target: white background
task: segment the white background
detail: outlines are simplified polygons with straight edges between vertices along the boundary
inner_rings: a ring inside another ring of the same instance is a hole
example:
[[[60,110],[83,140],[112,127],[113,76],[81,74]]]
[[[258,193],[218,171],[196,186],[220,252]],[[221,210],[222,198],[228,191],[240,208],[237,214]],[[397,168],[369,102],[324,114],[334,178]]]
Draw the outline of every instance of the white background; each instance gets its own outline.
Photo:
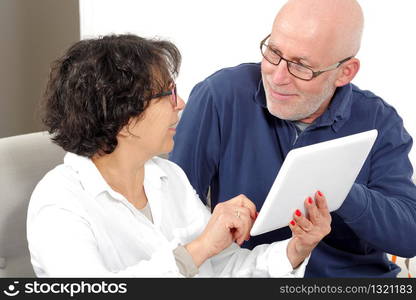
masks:
[[[143,1],[139,0],[80,0],[81,30],[81,39],[112,33],[132,33],[145,37],[160,37],[174,42],[181,51],[183,58],[180,76],[177,81],[180,94],[185,101],[194,85],[218,69],[235,65],[245,62],[260,62],[259,42],[271,31],[272,22],[278,10],[283,4],[285,0],[212,0],[208,1],[166,0]],[[415,139],[416,132],[416,0],[360,0],[365,16],[364,36],[361,50],[357,56],[361,61],[361,70],[353,82],[363,89],[371,90],[395,107],[404,120],[406,128]],[[416,144],[409,156],[416,167]]]

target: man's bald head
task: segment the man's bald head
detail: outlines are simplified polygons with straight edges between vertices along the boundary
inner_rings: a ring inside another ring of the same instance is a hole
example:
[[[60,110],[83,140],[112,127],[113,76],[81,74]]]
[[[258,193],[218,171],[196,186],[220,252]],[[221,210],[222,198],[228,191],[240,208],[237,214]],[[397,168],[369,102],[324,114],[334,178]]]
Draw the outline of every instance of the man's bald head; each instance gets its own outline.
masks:
[[[357,53],[360,47],[363,24],[363,15],[360,5],[354,0],[288,0],[276,17],[271,34],[266,43],[268,55],[285,58],[283,64],[281,59],[277,64],[271,62],[267,58],[263,58],[261,67],[263,84],[266,96],[267,106],[270,113],[279,118],[286,120],[299,120],[306,123],[311,123],[325,112],[331,101],[337,87],[348,84],[358,72],[360,64],[358,59],[354,57]],[[305,71],[305,67],[313,71],[317,75],[310,80],[302,80],[292,73],[301,67]]]
[[[305,39],[306,42],[310,42],[324,53],[327,58],[340,59],[357,54],[360,47],[364,20],[362,10],[360,6],[356,0],[289,0],[282,8],[277,15],[273,25],[272,37],[274,31],[280,31],[284,34],[288,35],[293,34],[297,40]]]

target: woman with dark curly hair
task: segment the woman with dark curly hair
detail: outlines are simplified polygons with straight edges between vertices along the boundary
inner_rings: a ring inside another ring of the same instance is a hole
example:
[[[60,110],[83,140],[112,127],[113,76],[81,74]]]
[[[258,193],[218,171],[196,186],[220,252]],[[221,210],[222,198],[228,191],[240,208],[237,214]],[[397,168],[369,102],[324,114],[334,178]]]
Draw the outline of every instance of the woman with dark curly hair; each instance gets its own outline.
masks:
[[[147,39],[131,35],[113,36],[79,41],[68,49],[64,56],[56,61],[52,68],[45,95],[43,120],[52,136],[53,141],[67,151],[63,164],[50,171],[37,185],[30,200],[27,223],[27,231],[32,263],[37,276],[87,277],[186,276],[302,276],[310,253],[319,241],[329,232],[330,218],[328,210],[320,208],[314,203],[305,204],[310,216],[320,216],[316,220],[294,214],[294,220],[290,226],[294,235],[293,239],[257,247],[251,251],[239,248],[238,244],[249,238],[249,232],[256,216],[256,208],[250,200],[241,195],[215,207],[212,216],[199,199],[182,170],[175,164],[156,156],[171,151],[179,112],[184,106],[183,100],[177,95],[175,82],[181,59],[178,49],[171,42]],[[326,204],[324,197],[317,197],[318,204]]]

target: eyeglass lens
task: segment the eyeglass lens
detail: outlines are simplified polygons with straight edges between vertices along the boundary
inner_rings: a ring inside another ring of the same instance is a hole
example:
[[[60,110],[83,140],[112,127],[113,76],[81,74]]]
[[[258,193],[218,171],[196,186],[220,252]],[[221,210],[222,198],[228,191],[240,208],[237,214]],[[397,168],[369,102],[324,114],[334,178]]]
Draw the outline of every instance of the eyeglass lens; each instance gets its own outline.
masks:
[[[299,64],[289,61],[272,49],[266,44],[263,44],[262,51],[264,57],[271,63],[275,65],[279,65],[283,59],[287,62],[287,67],[289,72],[293,75],[299,78],[304,79],[310,79],[313,75],[313,71]]]

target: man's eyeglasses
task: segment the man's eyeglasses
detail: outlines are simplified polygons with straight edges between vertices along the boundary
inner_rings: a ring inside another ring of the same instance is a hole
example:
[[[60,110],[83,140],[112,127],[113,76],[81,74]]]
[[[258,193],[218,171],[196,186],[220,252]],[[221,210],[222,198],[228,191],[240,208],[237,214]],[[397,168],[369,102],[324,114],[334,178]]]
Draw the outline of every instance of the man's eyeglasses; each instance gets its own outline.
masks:
[[[149,99],[152,99],[159,98],[171,95],[170,100],[173,107],[174,108],[178,107],[177,106],[177,91],[176,84],[174,84],[172,89],[168,91],[164,92],[154,95]]]
[[[291,74],[297,78],[302,80],[309,81],[323,73],[332,70],[337,69],[341,65],[355,56],[351,56],[346,58],[328,67],[318,71],[315,71],[310,68],[299,63],[294,62],[284,58],[274,49],[265,42],[270,38],[270,33],[266,38],[261,41],[260,46],[261,52],[264,58],[270,63],[274,65],[279,65],[282,60],[286,61],[288,70],[290,74]]]

